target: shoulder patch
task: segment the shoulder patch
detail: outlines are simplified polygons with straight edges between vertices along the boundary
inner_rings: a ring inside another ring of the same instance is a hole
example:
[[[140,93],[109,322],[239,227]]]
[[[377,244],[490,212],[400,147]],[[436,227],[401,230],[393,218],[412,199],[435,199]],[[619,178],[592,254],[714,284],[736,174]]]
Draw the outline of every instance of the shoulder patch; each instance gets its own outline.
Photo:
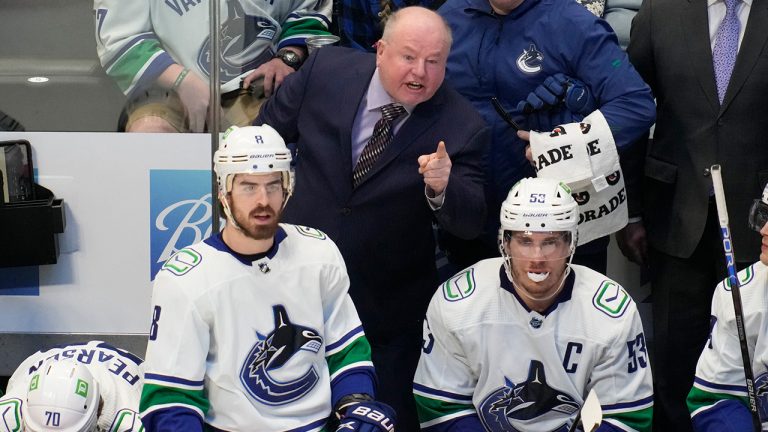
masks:
[[[21,412],[22,401],[17,398],[9,398],[4,400],[0,400],[0,419],[4,423],[0,425],[0,430],[12,432],[20,432],[22,429],[22,410]]]
[[[318,229],[299,225],[294,225],[298,232],[302,235],[320,240],[324,240],[327,239],[327,235],[323,232]]]
[[[622,316],[631,302],[631,298],[627,292],[617,283],[610,280],[604,280],[600,285],[593,297],[593,304],[595,308],[604,313],[610,317],[615,318]]]
[[[180,276],[185,274],[198,265],[199,265],[202,260],[202,256],[196,251],[190,248],[184,248],[176,253],[166,261],[161,270],[167,270],[175,275]]]
[[[453,302],[461,300],[470,296],[475,290],[476,285],[474,277],[474,268],[472,267],[464,271],[455,275],[442,284],[442,289],[445,300]]]
[[[754,279],[754,273],[753,264],[745,268],[737,273],[737,278],[738,276],[740,286],[744,286],[750,282]],[[723,286],[726,291],[731,291],[731,283],[730,278],[726,278],[723,282]]]
[[[108,432],[144,432],[144,428],[137,413],[129,409],[121,409],[114,417],[113,423],[108,430]]]

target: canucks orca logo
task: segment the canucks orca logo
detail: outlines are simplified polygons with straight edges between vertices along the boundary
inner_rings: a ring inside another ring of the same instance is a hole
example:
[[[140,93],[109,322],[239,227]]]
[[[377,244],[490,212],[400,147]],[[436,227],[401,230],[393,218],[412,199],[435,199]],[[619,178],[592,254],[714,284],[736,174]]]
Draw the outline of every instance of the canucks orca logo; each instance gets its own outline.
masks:
[[[272,57],[273,53],[271,49],[263,49],[272,45],[272,40],[277,36],[277,26],[267,18],[246,14],[239,0],[227,0],[227,19],[220,27],[220,41],[221,45],[220,60],[220,83],[225,83],[237,77],[248,70],[253,69]],[[210,76],[210,38],[207,37],[198,55],[198,66]]]
[[[542,68],[543,58],[543,54],[537,50],[535,44],[531,43],[528,49],[524,50],[521,55],[517,58],[516,64],[520,71],[527,74],[534,74],[540,72]]]
[[[266,405],[281,405],[289,403],[298,399],[309,393],[319,380],[319,375],[313,365],[298,378],[287,381],[281,381],[272,377],[269,373],[283,367],[288,360],[302,350],[317,353],[322,345],[322,338],[318,332],[309,328],[291,323],[283,305],[275,305],[273,308],[275,329],[264,337],[257,332],[258,341],[250,351],[240,371],[240,379],[250,395]]]
[[[480,405],[479,412],[481,420],[488,431],[518,431],[512,425],[512,421],[527,426],[551,419],[563,418],[563,422],[580,408],[580,404],[570,395],[547,385],[543,363],[533,359],[530,364],[527,380],[516,384],[505,377],[505,386],[498,389],[489,394]]]

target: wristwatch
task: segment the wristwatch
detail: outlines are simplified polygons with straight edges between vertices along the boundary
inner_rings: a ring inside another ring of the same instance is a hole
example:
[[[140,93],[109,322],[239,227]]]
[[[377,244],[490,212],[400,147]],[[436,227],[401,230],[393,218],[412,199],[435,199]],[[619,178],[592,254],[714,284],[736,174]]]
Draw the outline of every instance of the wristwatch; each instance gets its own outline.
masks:
[[[285,49],[279,51],[275,54],[274,58],[279,58],[287,65],[291,67],[296,71],[300,67],[303,62],[302,58],[298,54],[291,50]]]

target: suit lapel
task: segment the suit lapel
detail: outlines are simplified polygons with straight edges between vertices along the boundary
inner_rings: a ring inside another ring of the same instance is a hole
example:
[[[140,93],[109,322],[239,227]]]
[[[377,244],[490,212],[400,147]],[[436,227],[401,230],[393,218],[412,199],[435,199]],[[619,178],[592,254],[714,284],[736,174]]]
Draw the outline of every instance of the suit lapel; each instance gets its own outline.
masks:
[[[420,104],[414,109],[412,113],[395,135],[391,143],[387,146],[361,183],[361,184],[374,176],[381,170],[393,161],[438,119],[435,113],[439,112],[438,107],[442,104],[444,91],[442,86],[435,95],[431,99]],[[414,170],[418,169],[418,162],[415,158],[413,161]],[[438,143],[434,142],[434,149],[436,149]]]
[[[701,87],[714,112],[720,110],[720,105],[717,93],[709,34],[707,4],[706,0],[688,0],[681,5],[682,10],[678,18],[682,29],[689,55],[687,59],[680,59],[690,64],[691,69],[695,71]]]
[[[768,1],[760,0],[753,0],[743,39],[739,51],[736,62],[724,99],[720,112],[722,114],[741,89],[749,76],[761,54],[768,39],[768,31],[765,30],[768,25]]]

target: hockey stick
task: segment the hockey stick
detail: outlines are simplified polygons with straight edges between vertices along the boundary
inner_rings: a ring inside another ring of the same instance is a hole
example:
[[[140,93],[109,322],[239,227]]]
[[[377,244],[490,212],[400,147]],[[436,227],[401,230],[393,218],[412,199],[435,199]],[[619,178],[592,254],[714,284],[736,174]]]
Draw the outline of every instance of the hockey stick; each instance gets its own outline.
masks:
[[[593,432],[602,423],[602,410],[598,398],[593,388],[589,393],[581,409],[578,413],[568,432],[575,432],[579,422],[582,422],[584,432]]]
[[[746,384],[749,407],[752,417],[755,431],[760,432],[762,428],[756,403],[756,396],[754,386],[754,378],[746,337],[743,309],[740,292],[740,285],[735,266],[735,255],[729,227],[729,220],[725,198],[720,165],[712,165],[710,169],[713,184],[718,216],[728,275],[731,287],[732,300],[734,307],[735,317]]]
[[[492,104],[497,112],[505,122],[509,124],[515,131],[521,130],[520,124],[516,123],[509,113],[504,109],[500,102],[496,97],[492,97],[491,100]]]

